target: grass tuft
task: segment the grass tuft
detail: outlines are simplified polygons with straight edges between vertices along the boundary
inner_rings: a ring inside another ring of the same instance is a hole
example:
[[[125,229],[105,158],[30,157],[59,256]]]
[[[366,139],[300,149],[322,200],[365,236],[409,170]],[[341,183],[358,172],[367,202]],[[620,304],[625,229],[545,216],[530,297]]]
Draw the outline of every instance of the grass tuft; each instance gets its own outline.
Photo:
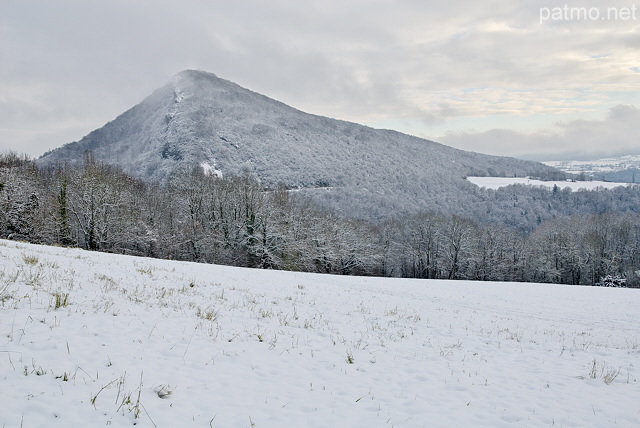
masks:
[[[595,358],[592,362],[591,367],[589,374],[589,378],[594,379],[602,379],[605,384],[610,385],[617,377],[620,374],[621,370],[620,368],[611,367],[607,367],[606,362],[599,363]]]
[[[355,362],[355,360],[353,354],[349,351],[347,351],[347,355],[346,362],[349,364],[354,364]]]
[[[39,260],[37,256],[33,255],[28,255],[24,254],[23,256],[23,260],[25,264],[31,265],[35,265],[37,264]]]
[[[158,387],[154,389],[155,393],[157,394],[159,398],[163,399],[167,399],[171,397],[173,393],[173,391],[170,386],[171,385],[161,385]]]
[[[65,293],[60,291],[56,291],[53,296],[54,296],[54,309],[59,309],[59,308],[68,306],[69,302],[69,293]]]

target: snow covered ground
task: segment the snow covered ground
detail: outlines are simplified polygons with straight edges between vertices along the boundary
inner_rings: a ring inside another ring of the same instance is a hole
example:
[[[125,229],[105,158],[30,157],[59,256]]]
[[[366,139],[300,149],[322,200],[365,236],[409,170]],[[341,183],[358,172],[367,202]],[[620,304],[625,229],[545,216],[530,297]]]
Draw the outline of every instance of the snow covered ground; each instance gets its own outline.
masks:
[[[171,427],[474,427],[539,426],[580,427],[639,426],[640,420],[640,291],[636,290],[535,284],[463,282],[346,277],[245,269],[140,258],[0,241],[0,424],[3,428],[120,426]]]
[[[522,184],[534,186],[540,186],[552,188],[556,185],[561,189],[568,187],[574,191],[582,189],[591,190],[599,188],[611,189],[617,187],[631,185],[628,183],[622,183],[599,181],[544,181],[532,179],[526,177],[522,178],[512,177],[513,178],[501,177],[467,177],[467,180],[480,187],[484,187],[490,189],[495,189],[514,184]]]

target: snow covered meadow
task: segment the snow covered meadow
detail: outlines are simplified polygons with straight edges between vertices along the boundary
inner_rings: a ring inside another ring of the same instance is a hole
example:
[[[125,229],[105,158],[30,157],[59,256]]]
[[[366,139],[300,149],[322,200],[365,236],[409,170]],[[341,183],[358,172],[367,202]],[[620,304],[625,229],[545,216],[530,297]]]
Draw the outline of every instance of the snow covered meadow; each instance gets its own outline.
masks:
[[[172,427],[361,427],[526,426],[599,427],[640,425],[640,294],[639,290],[533,284],[347,277],[247,269],[149,259],[0,241],[0,425],[5,428],[119,426]]]
[[[632,185],[628,183],[611,182],[594,180],[592,181],[545,181],[523,177],[467,177],[467,180],[479,187],[491,189],[496,189],[514,184],[519,184],[544,187],[552,189],[556,186],[561,189],[569,187],[572,191],[585,190],[608,189],[613,189],[617,187],[624,187]]]

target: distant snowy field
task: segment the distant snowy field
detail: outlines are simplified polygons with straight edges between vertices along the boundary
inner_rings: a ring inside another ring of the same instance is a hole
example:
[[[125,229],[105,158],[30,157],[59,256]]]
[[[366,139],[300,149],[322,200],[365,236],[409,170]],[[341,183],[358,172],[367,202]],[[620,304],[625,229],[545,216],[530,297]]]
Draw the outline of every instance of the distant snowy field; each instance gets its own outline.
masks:
[[[246,269],[131,257],[0,241],[0,426],[5,428],[137,426],[152,427],[523,427],[624,427],[640,425],[640,290],[534,284],[343,277]]]
[[[552,161],[542,162],[545,164],[557,168],[566,172],[577,174],[583,172],[591,173],[602,172],[620,171],[629,168],[640,168],[640,155],[629,155],[613,158],[609,158],[587,161]]]
[[[617,187],[630,185],[627,183],[621,183],[598,181],[579,181],[575,182],[567,181],[544,181],[532,179],[526,177],[522,178],[488,177],[467,177],[467,180],[480,187],[484,187],[490,189],[496,189],[514,184],[522,184],[534,186],[540,186],[552,188],[556,185],[561,189],[568,187],[573,191],[582,189],[591,190],[599,188],[611,189]]]

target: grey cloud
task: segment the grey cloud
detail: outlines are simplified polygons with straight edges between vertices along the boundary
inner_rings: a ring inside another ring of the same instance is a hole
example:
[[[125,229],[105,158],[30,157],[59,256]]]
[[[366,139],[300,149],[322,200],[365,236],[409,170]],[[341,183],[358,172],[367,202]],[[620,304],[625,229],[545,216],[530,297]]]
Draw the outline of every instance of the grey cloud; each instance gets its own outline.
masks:
[[[0,150],[15,141],[35,156],[42,152],[43,139],[35,140],[27,130],[37,128],[55,144],[74,130],[76,140],[135,104],[183,68],[203,69],[308,112],[364,123],[416,120],[437,125],[448,119],[489,114],[524,114],[522,97],[508,92],[525,88],[533,93],[573,87],[606,100],[606,85],[615,81],[620,92],[636,86],[640,75],[617,66],[615,53],[623,49],[625,54],[637,50],[632,33],[621,31],[604,31],[596,25],[572,25],[569,33],[560,25],[545,27],[538,25],[539,4],[494,0],[485,2],[440,0],[432,1],[403,0],[396,2],[358,0],[313,2],[243,0],[235,2],[188,0],[181,2],[158,0],[91,2],[83,0],[61,0],[56,2],[34,1],[3,2],[0,8],[0,87],[39,88],[24,94],[25,99],[0,95],[0,113],[12,114],[16,118],[11,135],[0,129]],[[507,93],[497,100],[465,96],[467,88],[499,88]],[[597,101],[565,99],[568,105],[579,108]],[[541,97],[529,101],[538,109],[558,107],[540,103],[549,99]],[[612,54],[593,63],[582,59],[590,54]],[[597,81],[605,86],[593,89]],[[18,128],[26,129],[21,138]]]
[[[443,143],[467,150],[480,151],[492,154],[499,154],[535,160],[593,159],[608,156],[637,153],[640,142],[637,125],[640,121],[640,110],[631,105],[617,105],[609,110],[607,117],[601,120],[576,120],[557,124],[558,129],[544,132],[525,133],[506,129],[497,129],[481,132],[448,133],[440,139]]]

